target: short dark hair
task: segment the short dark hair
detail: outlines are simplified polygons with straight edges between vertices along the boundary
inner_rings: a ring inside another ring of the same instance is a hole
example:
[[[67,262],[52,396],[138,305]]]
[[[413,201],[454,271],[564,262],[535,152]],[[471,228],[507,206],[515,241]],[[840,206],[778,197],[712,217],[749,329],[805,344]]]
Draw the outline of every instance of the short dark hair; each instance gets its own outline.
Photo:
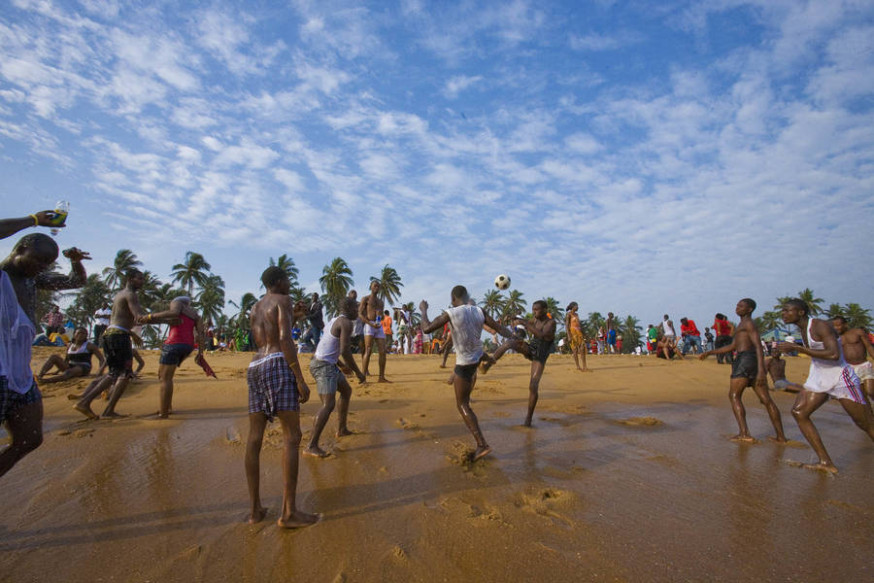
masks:
[[[786,301],[784,305],[789,305],[803,312],[805,316],[809,316],[810,312],[810,309],[807,303],[803,300],[799,298],[793,298]]]
[[[688,324],[688,319],[685,317],[684,317],[679,321],[683,324]]]
[[[31,233],[20,238],[13,247],[13,251],[18,251],[23,247],[38,249],[47,255],[54,254],[55,260],[59,253],[59,248],[54,239],[43,233]]]
[[[577,302],[573,301],[566,307],[566,311],[568,311],[578,306]]]
[[[739,301],[746,304],[750,307],[751,311],[755,311],[755,310],[757,306],[756,302],[753,299],[749,298],[744,298]]]
[[[138,275],[142,276],[144,274],[138,269],[134,268],[130,268],[124,272],[124,278],[125,284],[133,277]]]
[[[340,311],[344,314],[354,309],[357,311],[357,307],[358,303],[356,299],[347,296],[341,300],[340,305]]]
[[[539,306],[544,309],[547,309],[548,305],[545,300],[537,300],[533,302],[532,307],[540,305]]]
[[[270,266],[262,273],[261,280],[264,286],[269,289],[274,286],[283,279],[287,279],[288,275],[285,270],[277,266]]]
[[[451,298],[464,299],[468,297],[468,291],[464,286],[460,285],[457,285],[451,289]]]
[[[845,323],[847,323],[847,319],[843,316],[841,315],[837,315],[833,317],[832,320],[839,320]]]
[[[724,315],[725,314],[720,313],[716,313],[715,318],[715,319],[720,320],[724,320],[728,318]]]

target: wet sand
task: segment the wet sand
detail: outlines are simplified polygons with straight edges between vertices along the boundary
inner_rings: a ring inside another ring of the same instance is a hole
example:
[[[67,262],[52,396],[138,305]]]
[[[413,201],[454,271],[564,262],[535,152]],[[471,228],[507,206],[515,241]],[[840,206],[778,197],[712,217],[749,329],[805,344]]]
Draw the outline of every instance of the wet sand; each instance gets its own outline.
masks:
[[[456,581],[559,580],[622,581],[871,580],[874,576],[871,541],[874,530],[874,445],[835,403],[828,403],[813,417],[841,474],[832,477],[796,467],[791,463],[816,461],[811,450],[800,442],[782,447],[766,440],[773,430],[752,390],[744,396],[751,433],[762,441],[754,446],[727,441],[737,430],[727,399],[729,368],[712,360],[673,362],[634,356],[590,357],[591,374],[576,373],[570,356],[550,357],[532,430],[521,427],[527,400],[527,361],[510,354],[478,382],[473,405],[494,454],[472,465],[463,460],[474,444],[455,408],[453,394],[437,356],[390,356],[386,372],[392,385],[355,386],[349,425],[356,435],[335,439],[336,417],[330,420],[321,444],[333,454],[327,459],[302,458],[299,497],[302,510],[324,513],[319,525],[287,532],[274,525],[282,498],[277,426],[271,426],[262,456],[262,501],[270,510],[264,523],[246,525],[248,500],[242,459],[247,431],[245,369],[251,355],[215,354],[208,358],[220,379],[207,379],[190,360],[178,370],[172,419],[164,421],[145,417],[158,409],[157,352],[147,352],[144,378],[130,386],[117,411],[133,416],[115,421],[83,421],[65,395],[83,389],[88,379],[45,386],[45,443],[4,477],[0,529],[0,581]],[[803,440],[789,412],[795,395],[774,392],[790,440]],[[313,400],[302,407],[302,427],[307,440],[318,401],[313,383]],[[802,382],[806,374],[807,360],[789,358],[788,380]],[[37,349],[36,364],[53,349]]]

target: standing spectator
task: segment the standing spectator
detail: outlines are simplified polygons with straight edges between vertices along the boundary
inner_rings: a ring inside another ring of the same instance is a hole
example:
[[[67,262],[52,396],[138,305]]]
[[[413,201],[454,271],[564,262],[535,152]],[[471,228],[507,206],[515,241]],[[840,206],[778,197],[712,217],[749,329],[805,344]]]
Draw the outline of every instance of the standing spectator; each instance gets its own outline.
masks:
[[[716,334],[715,345],[715,350],[732,343],[732,336],[734,331],[734,327],[728,320],[724,314],[716,313],[713,328]],[[733,364],[733,354],[730,352],[717,354],[717,360],[719,364],[726,362],[729,364]]]
[[[111,309],[109,302],[104,301],[100,309],[97,310],[94,315],[95,323],[93,330],[94,336],[94,343],[99,346],[102,337],[110,323]]]
[[[383,330],[386,336],[386,346],[392,346],[392,327],[393,321],[390,314],[389,310],[385,310],[383,318],[381,323],[382,323]]]
[[[46,324],[46,335],[50,336],[54,333],[61,334],[65,331],[63,329],[65,317],[58,305],[53,305],[51,311],[45,315],[42,321]]]
[[[302,342],[309,343],[311,342],[314,348],[318,345],[321,335],[322,330],[324,327],[324,322],[322,312],[322,305],[317,292],[312,293],[312,299],[307,312],[307,319],[310,324],[309,328],[302,338]]]
[[[704,351],[702,349],[701,336],[696,324],[694,321],[684,317],[685,318],[681,318],[681,331],[683,342],[682,351],[684,355],[689,353],[690,344],[695,347],[695,354],[700,354]]]
[[[714,349],[714,337],[709,327],[706,327],[704,337],[705,335],[705,350],[710,351]]]

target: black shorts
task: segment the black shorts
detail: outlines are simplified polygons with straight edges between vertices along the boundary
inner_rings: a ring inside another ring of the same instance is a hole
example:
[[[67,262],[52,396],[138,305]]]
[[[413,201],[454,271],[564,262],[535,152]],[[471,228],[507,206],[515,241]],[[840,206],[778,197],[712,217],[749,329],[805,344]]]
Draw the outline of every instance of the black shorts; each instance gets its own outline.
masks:
[[[738,352],[732,364],[732,369],[731,378],[739,378],[756,379],[758,371],[758,365],[757,356],[755,351]]]
[[[104,334],[103,341],[106,359],[106,363],[108,367],[110,376],[115,377],[123,375],[132,376],[132,368],[133,354],[130,334],[125,332],[118,332],[114,333]]]
[[[528,352],[525,356],[528,360],[541,362],[544,365],[550,354],[552,343],[547,342],[534,338],[529,343],[529,348]]]
[[[454,374],[459,377],[468,381],[472,380],[476,374],[478,365],[480,363],[473,363],[475,364],[463,365],[456,365],[454,369]]]
[[[163,344],[159,360],[159,364],[168,365],[173,365],[178,366],[189,356],[194,349],[194,345],[184,344]]]

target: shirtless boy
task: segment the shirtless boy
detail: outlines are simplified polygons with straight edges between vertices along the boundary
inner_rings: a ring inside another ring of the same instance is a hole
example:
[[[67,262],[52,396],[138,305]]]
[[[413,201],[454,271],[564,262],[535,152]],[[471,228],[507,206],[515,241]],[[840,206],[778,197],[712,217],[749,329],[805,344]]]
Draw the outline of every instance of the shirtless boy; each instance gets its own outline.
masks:
[[[247,380],[249,391],[249,430],[245,460],[247,480],[251,503],[251,509],[248,521],[252,524],[262,521],[267,512],[260,502],[260,454],[267,423],[275,417],[279,419],[283,433],[282,466],[284,485],[282,512],[277,522],[280,527],[293,528],[308,526],[318,521],[320,516],[299,511],[296,506],[296,500],[301,434],[299,419],[299,404],[309,400],[310,391],[303,377],[292,335],[293,322],[306,315],[306,306],[301,302],[294,306],[289,295],[291,285],[287,273],[276,265],[264,270],[261,280],[268,293],[254,305],[250,317],[251,328],[257,351],[247,370]]]
[[[529,320],[519,318],[515,320],[533,337],[529,342],[513,337],[500,346],[493,355],[493,361],[483,363],[482,370],[484,375],[491,366],[497,362],[507,350],[512,349],[521,354],[527,359],[531,361],[528,408],[526,417],[523,425],[531,428],[534,411],[539,398],[539,384],[555,338],[556,324],[555,320],[547,316],[547,303],[543,300],[537,300],[532,305],[533,318]]]
[[[868,357],[874,358],[874,347],[870,341],[867,332],[861,328],[850,329],[846,320],[843,316],[838,316],[832,319],[832,323],[840,338],[845,359],[853,368],[860,380],[870,403],[874,396],[874,368]]]
[[[836,398],[857,426],[874,441],[874,414],[867,398],[861,388],[858,377],[844,358],[841,344],[835,331],[827,321],[810,318],[808,305],[802,300],[796,298],[786,302],[783,306],[781,315],[784,322],[796,324],[800,328],[804,345],[784,342],[778,343],[777,349],[783,352],[797,352],[808,355],[811,359],[809,373],[803,389],[796,399],[792,412],[803,434],[819,458],[819,462],[815,464],[804,464],[805,468],[832,473],[838,471],[825,449],[818,431],[812,421],[811,415],[831,397]]]
[[[71,343],[63,357],[57,354],[52,354],[43,365],[38,376],[40,383],[45,384],[59,382],[72,378],[87,376],[92,368],[92,356],[96,356],[101,368],[104,363],[104,357],[96,344],[89,342],[87,330],[83,327],[78,327],[75,332]],[[57,368],[57,373],[45,377],[53,367]]]
[[[329,322],[320,340],[310,363],[310,371],[316,381],[317,389],[322,405],[315,418],[311,440],[303,451],[304,455],[322,458],[327,457],[327,453],[319,447],[319,439],[336,404],[336,393],[340,393],[338,409],[338,426],[337,437],[352,435],[347,426],[347,419],[352,390],[344,375],[338,367],[338,361],[341,356],[347,368],[354,372],[360,384],[365,382],[366,377],[359,369],[354,359],[351,347],[351,336],[353,328],[353,322],[358,316],[358,304],[353,298],[344,298],[340,304],[341,313]]]
[[[434,332],[449,323],[455,344],[456,360],[453,382],[458,410],[472,435],[476,441],[477,447],[470,457],[471,462],[477,461],[492,451],[482,435],[477,418],[470,405],[470,397],[476,381],[477,368],[484,355],[481,337],[484,323],[508,337],[512,333],[496,322],[479,307],[470,303],[468,292],[464,286],[458,285],[451,290],[451,306],[433,321],[429,320],[427,312],[428,304],[424,299],[419,306],[421,314],[421,328],[424,334]]]
[[[750,435],[746,421],[745,409],[742,400],[743,391],[750,385],[765,407],[777,435],[772,440],[783,444],[786,440],[779,410],[768,392],[766,371],[760,337],[751,316],[757,305],[752,299],[744,298],[736,304],[736,313],[741,319],[729,344],[711,351],[706,351],[698,357],[703,360],[712,354],[717,355],[737,351],[737,356],[732,364],[729,397],[740,432],[730,440],[755,444],[755,439]]]
[[[372,280],[370,286],[371,293],[363,298],[359,307],[359,318],[364,325],[364,351],[362,368],[365,375],[369,374],[368,368],[374,339],[376,340],[379,357],[379,373],[378,382],[385,383],[389,382],[385,377],[386,353],[386,343],[385,334],[381,325],[381,320],[384,309],[383,299],[379,297],[380,283],[376,280]]]
[[[140,304],[137,293],[142,287],[145,281],[142,272],[136,269],[131,269],[125,275],[125,287],[117,293],[113,300],[110,324],[103,336],[103,344],[109,373],[90,385],[74,407],[78,411],[90,419],[99,418],[91,409],[91,403],[100,393],[112,386],[109,402],[102,414],[103,417],[121,417],[114,409],[126,389],[132,376],[133,349],[131,343],[131,330],[144,313]]]

